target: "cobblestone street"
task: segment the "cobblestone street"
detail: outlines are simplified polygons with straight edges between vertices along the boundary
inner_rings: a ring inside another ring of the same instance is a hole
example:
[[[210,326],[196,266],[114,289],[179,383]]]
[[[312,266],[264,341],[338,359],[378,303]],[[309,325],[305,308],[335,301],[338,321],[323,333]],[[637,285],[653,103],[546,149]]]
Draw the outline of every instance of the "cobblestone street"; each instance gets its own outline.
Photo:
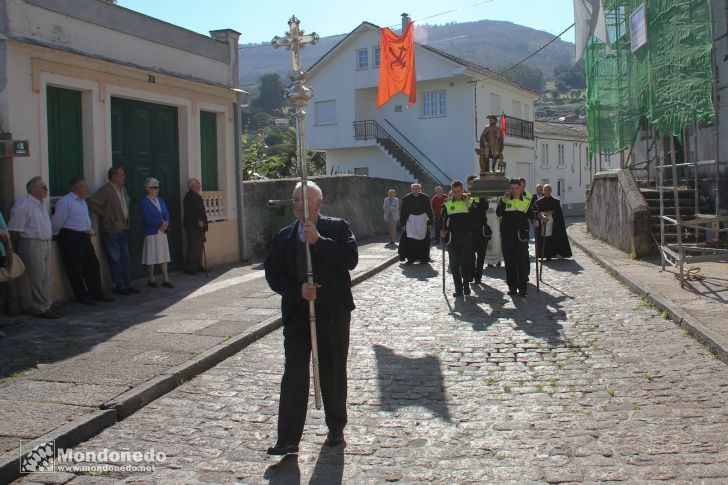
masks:
[[[271,334],[75,449],[81,451],[108,449],[139,451],[152,449],[166,453],[166,460],[152,473],[110,473],[108,480],[126,479],[131,483],[343,483],[426,482],[451,483],[601,482],[645,480],[678,483],[725,483],[728,478],[728,368],[679,328],[610,277],[579,250],[572,261],[547,262],[540,294],[532,286],[527,300],[505,296],[504,269],[487,269],[484,282],[467,301],[449,299],[451,311],[441,292],[441,253],[433,248],[433,266],[392,267],[353,289],[358,309],[353,313],[349,373],[349,421],[346,449],[321,449],[326,433],[321,411],[310,411],[300,455],[279,460],[265,455],[266,448],[274,443],[279,385],[283,366],[281,330]],[[106,477],[57,473],[52,477],[59,482],[94,483]],[[22,479],[28,482],[46,477],[37,473]],[[454,290],[448,273],[448,295]]]

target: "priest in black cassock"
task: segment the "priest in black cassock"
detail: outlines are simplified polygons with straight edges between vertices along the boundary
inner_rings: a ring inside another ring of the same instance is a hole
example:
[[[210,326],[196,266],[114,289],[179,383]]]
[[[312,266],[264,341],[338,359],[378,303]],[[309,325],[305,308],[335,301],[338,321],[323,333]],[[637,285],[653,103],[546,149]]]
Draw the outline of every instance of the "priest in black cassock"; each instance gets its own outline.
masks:
[[[411,192],[402,198],[400,209],[400,222],[402,226],[402,235],[399,248],[400,261],[406,260],[406,264],[411,266],[416,260],[424,264],[430,261],[429,253],[430,247],[430,232],[434,219],[433,213],[429,196],[423,193],[420,184],[416,183],[411,185]]]
[[[538,236],[536,243],[539,256],[550,260],[556,256],[560,256],[566,258],[572,257],[572,253],[566,230],[565,222],[561,206],[559,199],[552,197],[552,187],[547,183],[543,188],[543,197],[536,202],[536,206],[539,213],[547,212],[548,211],[552,212],[553,222],[552,235],[545,238],[545,248],[542,255],[540,254],[543,242]]]

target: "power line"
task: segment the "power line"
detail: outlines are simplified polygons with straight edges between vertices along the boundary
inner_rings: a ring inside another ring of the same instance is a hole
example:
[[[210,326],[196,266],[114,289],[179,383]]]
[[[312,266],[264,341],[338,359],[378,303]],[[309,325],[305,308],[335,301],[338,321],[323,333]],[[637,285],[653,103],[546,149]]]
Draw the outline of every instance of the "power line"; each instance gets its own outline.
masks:
[[[547,43],[520,61],[506,69],[497,73],[497,75],[502,75],[507,72],[522,64],[543,50],[550,45],[576,25],[573,22],[570,26],[565,29],[551,40]]]
[[[413,20],[413,22],[419,22],[464,10],[465,9],[483,5],[492,2],[496,0],[483,0],[483,1],[442,12],[424,17]],[[246,46],[242,46],[237,49],[241,50],[250,50],[258,48],[267,48],[271,47],[269,43],[263,43],[265,44]],[[343,33],[341,34],[335,34],[326,37],[339,37],[348,35],[348,33]],[[402,24],[394,24],[387,27],[392,28],[400,27]],[[361,31],[358,34],[369,32],[374,29]]]

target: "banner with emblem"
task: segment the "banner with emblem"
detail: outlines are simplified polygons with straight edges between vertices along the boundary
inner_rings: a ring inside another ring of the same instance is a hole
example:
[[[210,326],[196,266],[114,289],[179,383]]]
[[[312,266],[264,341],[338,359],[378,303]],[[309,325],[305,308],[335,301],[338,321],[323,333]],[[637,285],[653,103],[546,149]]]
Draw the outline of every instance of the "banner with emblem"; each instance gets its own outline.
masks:
[[[408,107],[416,103],[416,77],[414,47],[414,23],[410,21],[401,37],[388,28],[380,29],[380,51],[379,82],[377,96],[377,109],[379,109],[397,94],[402,93],[409,96]]]

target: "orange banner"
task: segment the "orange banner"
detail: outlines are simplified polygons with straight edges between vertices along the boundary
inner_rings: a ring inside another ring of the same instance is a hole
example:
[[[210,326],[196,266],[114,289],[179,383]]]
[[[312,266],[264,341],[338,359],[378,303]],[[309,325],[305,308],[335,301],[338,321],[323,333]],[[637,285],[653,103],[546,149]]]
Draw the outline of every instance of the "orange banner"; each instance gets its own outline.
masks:
[[[410,21],[405,30],[404,35],[398,36],[389,28],[380,29],[380,72],[377,99],[377,109],[381,108],[390,98],[401,92],[409,97],[408,107],[416,102],[416,78],[414,48],[414,24]]]

